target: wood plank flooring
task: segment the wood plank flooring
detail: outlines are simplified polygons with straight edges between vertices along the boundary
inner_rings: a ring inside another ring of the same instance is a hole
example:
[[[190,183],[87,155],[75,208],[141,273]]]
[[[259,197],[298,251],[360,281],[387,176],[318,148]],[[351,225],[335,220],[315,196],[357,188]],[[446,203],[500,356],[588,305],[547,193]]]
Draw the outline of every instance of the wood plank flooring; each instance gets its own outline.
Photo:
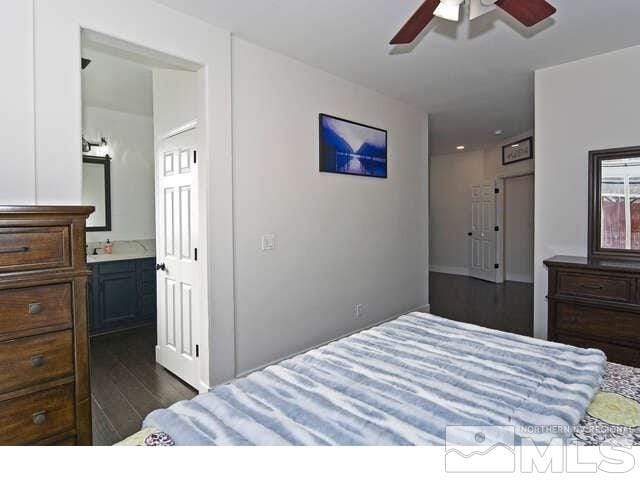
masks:
[[[112,445],[140,430],[144,417],[153,410],[167,407],[178,401],[193,398],[198,392],[155,363],[156,326],[152,326],[91,338],[91,372],[93,427],[93,435],[94,445]]]
[[[431,313],[454,320],[527,336],[533,336],[533,284],[514,282],[506,282],[502,284],[496,284],[464,276],[452,275],[430,272],[430,299]]]
[[[156,330],[154,326],[92,338],[91,343],[91,373],[94,445],[112,445],[138,431],[145,416],[155,409],[167,407],[178,401],[193,398],[197,392],[160,366],[155,363]],[[460,321],[525,335],[532,335],[533,326],[533,285],[511,282],[500,285],[460,276],[430,273],[431,313]]]

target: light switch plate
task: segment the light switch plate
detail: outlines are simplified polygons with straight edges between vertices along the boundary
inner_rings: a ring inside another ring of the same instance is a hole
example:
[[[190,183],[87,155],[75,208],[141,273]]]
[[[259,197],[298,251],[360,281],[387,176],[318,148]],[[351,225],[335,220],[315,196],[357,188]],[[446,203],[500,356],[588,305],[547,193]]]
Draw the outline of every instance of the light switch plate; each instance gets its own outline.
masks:
[[[265,251],[273,250],[276,248],[275,243],[275,235],[273,234],[266,234],[262,236],[261,241],[262,250]]]

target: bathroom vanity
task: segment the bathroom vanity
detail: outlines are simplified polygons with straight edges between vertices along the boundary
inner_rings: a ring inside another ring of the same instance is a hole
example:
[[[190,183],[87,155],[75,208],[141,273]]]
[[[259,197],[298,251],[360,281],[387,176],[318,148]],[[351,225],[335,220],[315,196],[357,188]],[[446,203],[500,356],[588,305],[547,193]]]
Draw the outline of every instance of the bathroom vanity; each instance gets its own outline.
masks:
[[[89,255],[88,260],[88,265],[91,272],[88,298],[90,331],[92,335],[100,334],[155,323],[156,319],[156,257],[142,257],[131,254],[111,255]]]

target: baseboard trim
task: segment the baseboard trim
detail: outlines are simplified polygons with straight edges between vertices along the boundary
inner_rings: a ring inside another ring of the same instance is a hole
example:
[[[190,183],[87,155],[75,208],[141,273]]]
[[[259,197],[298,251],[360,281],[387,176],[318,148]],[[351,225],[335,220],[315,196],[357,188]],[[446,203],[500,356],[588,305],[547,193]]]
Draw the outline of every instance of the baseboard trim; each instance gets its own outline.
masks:
[[[457,267],[434,265],[430,265],[430,272],[463,276],[470,276],[469,268],[464,267]],[[531,276],[520,274],[516,274],[506,273],[506,281],[533,284],[534,282]]]
[[[427,305],[418,306],[401,313],[392,316],[384,320],[376,322],[365,327],[359,328],[312,347],[306,348],[295,353],[281,357],[277,359],[259,366],[252,369],[236,373],[235,379],[244,377],[250,374],[264,369],[270,366],[324,346],[355,334],[375,327],[396,319],[400,316],[415,312],[419,312],[430,313],[430,304],[425,304]],[[223,383],[228,383],[234,380],[233,379]]]
[[[465,276],[469,276],[469,269],[465,267],[456,267],[446,266],[434,265],[430,265],[430,271],[435,273],[439,273],[456,275]]]
[[[506,276],[506,280],[509,281],[523,283],[533,284],[534,282],[532,276],[528,275],[518,274],[513,274],[507,273]]]

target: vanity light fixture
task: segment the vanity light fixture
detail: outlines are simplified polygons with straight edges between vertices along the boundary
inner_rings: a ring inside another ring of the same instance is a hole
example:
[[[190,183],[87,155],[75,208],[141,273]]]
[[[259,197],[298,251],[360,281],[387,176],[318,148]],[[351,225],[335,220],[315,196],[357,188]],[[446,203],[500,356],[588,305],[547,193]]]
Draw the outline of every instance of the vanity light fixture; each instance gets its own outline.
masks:
[[[86,140],[84,136],[82,136],[82,149],[83,153],[91,152],[89,151],[94,147],[103,147],[107,146],[107,141],[105,137],[101,138],[99,143],[97,142],[91,142]]]

